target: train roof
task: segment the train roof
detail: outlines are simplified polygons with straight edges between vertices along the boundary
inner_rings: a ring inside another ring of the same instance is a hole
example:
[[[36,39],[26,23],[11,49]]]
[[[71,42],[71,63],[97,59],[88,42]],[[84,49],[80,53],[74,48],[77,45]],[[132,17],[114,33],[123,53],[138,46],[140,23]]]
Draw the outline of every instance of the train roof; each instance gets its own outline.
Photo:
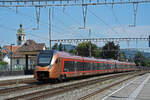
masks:
[[[81,59],[89,61],[89,60],[92,61],[96,61],[107,62],[112,63],[125,64],[130,64],[135,65],[135,63],[126,62],[122,62],[117,60],[109,59],[111,60],[105,59],[97,59],[93,57],[85,57],[73,55],[69,53],[64,52],[60,52],[58,51],[57,53],[59,57],[69,59],[75,59],[80,60]]]

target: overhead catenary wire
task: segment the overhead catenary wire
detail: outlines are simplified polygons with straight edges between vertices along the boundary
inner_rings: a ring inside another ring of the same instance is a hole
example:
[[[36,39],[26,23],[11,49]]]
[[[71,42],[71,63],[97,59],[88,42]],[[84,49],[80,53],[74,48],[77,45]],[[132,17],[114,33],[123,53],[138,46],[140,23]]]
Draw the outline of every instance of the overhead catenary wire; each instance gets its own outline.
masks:
[[[106,21],[105,23],[107,24]],[[108,25],[109,25],[109,24],[108,23]]]
[[[92,11],[88,9],[89,12],[94,16],[101,22],[114,32],[118,34],[120,34],[116,31],[108,24],[101,18],[98,16]]]
[[[54,32],[53,33],[59,33],[62,34],[62,31],[64,31],[64,29],[62,29],[61,27],[58,27],[58,26],[52,25],[53,28],[54,30],[53,30]],[[37,19],[32,16],[19,12],[17,14],[21,15],[22,16],[28,17],[28,18],[33,19],[31,20],[32,22]],[[42,27],[43,25],[47,26],[48,24],[47,22],[45,22],[42,19],[40,24],[42,24]],[[13,12],[15,12],[15,10],[11,8],[8,8],[9,10],[12,10]],[[60,30],[61,32],[57,31]],[[71,33],[68,31],[68,33]],[[66,28],[67,29],[67,28]],[[31,29],[32,30],[32,29]],[[66,30],[67,31],[67,30]],[[66,35],[67,36],[67,35]]]
[[[75,22],[76,24],[76,25],[80,26],[80,24],[76,18],[76,17],[71,16],[71,14],[66,13],[68,12],[63,12],[64,16],[65,15],[71,18],[71,20]],[[61,12],[63,11],[59,11],[62,9],[58,8],[54,8],[59,10],[57,10],[57,11]]]
[[[109,6],[107,4],[106,6],[112,13],[114,17],[116,22],[117,22],[122,29],[124,33],[127,33],[127,32],[124,26],[122,25],[121,24],[121,23],[118,18],[116,14],[115,13],[114,8],[109,8]],[[129,37],[128,33],[127,35]]]
[[[20,12],[16,13],[22,16],[27,17],[31,19],[33,20],[31,21],[38,20],[34,17]],[[55,29],[63,31],[65,30],[60,28],[62,27],[58,27],[54,25],[51,27],[57,28]],[[42,19],[40,24],[45,25],[47,26],[48,24],[48,22],[44,22]],[[8,9],[11,10],[14,12],[16,11],[11,8]],[[38,17],[38,19],[39,19],[39,18]]]
[[[69,27],[70,31],[71,29],[73,33],[68,34],[73,36],[75,33],[74,29],[78,30],[78,29],[80,25],[78,21],[79,20],[76,20],[73,16],[72,18],[71,14],[66,14],[68,13],[64,12],[61,14],[68,16],[77,26],[75,28],[71,27]],[[66,26],[66,24],[56,16],[55,17],[56,19],[65,26]],[[58,10],[56,11],[58,11],[62,10],[58,8],[54,8]],[[77,34],[81,36],[80,37],[84,38],[81,34]]]

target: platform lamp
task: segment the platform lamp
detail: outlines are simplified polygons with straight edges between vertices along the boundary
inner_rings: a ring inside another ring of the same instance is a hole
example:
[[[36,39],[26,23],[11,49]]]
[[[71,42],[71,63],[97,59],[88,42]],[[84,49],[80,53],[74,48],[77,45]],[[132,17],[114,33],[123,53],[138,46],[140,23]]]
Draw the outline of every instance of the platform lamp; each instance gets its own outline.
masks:
[[[12,57],[13,51],[12,50],[12,46],[16,44],[14,44],[9,45],[11,46],[11,51],[10,56],[11,54],[10,61],[10,69],[12,72]]]

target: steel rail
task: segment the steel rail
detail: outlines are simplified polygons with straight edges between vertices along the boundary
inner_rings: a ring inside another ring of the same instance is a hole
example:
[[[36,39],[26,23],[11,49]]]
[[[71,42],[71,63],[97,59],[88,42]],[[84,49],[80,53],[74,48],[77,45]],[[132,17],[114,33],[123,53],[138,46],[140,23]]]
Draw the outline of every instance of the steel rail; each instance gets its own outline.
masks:
[[[137,75],[133,76],[132,76],[128,78],[118,82],[112,84],[108,86],[93,92],[89,94],[78,99],[79,100],[85,100],[95,95],[97,95],[97,94],[102,92],[115,86],[120,84],[124,82],[137,76]],[[144,75],[142,74],[144,73],[140,74],[140,75]]]
[[[23,99],[33,100],[37,100],[43,98],[41,99],[53,96],[69,91],[79,88],[80,88],[90,85],[94,84],[101,81],[101,82],[107,80],[114,78],[119,77],[126,75],[129,75],[129,73],[124,73],[122,74],[118,74],[107,76],[92,80],[89,80],[82,82],[75,83],[71,84],[58,87],[50,89],[47,89],[35,92],[30,93],[23,95],[18,96],[6,99],[6,100],[10,100]]]
[[[16,92],[28,89],[32,88],[36,88],[48,85],[50,84],[29,84],[24,86],[19,86],[10,88],[0,89],[0,95],[3,94],[1,95],[12,93],[12,92]],[[32,83],[31,81],[30,83]]]

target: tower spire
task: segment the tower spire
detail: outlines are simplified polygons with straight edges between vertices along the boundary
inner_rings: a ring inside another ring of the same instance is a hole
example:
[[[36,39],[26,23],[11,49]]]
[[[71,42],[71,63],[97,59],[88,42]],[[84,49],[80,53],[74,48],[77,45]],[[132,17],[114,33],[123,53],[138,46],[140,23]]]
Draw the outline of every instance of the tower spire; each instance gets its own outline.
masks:
[[[19,46],[23,45],[26,41],[26,36],[23,28],[21,27],[24,25],[20,24],[20,27],[17,31],[17,45]]]

